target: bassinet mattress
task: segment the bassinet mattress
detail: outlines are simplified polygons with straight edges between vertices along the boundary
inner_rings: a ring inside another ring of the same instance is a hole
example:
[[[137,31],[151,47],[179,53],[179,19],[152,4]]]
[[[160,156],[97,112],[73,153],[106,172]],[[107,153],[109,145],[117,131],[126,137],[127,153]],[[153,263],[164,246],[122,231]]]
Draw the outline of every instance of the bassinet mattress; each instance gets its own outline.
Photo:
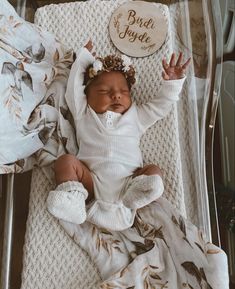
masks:
[[[83,251],[68,237],[55,219],[46,211],[45,202],[48,193],[53,185],[48,180],[42,169],[34,169],[32,179],[27,227],[25,239],[22,279],[22,289],[95,289],[99,276],[97,271],[87,254]],[[190,220],[195,217],[195,208],[187,210],[188,204],[192,202],[191,196],[195,196],[195,190],[191,172],[193,169],[184,161],[193,150],[188,149],[187,134],[187,117],[189,113],[185,99],[186,89],[182,93],[182,103],[179,107],[181,115],[179,119],[176,105],[174,106],[168,116],[150,128],[142,138],[141,145],[145,163],[157,163],[164,171],[165,196],[185,217],[190,210],[191,212]],[[84,44],[88,37],[92,39],[97,54],[102,56],[111,53],[118,53],[109,38],[108,29],[109,20],[113,10],[125,1],[121,0],[106,1],[93,0],[85,2],[78,2],[46,6],[38,9],[35,18],[35,23],[56,34],[58,39],[66,45],[76,50]],[[168,6],[157,4],[162,11],[168,23],[168,32],[166,40],[162,47],[154,54],[146,58],[133,58],[133,63],[137,71],[137,84],[134,89],[134,97],[137,102],[144,102],[160,89],[161,77],[161,60],[172,52],[173,46],[170,24]],[[184,193],[184,183],[190,191],[190,195],[185,198]],[[182,127],[184,132],[183,139],[179,140],[179,132]],[[182,170],[182,163],[187,172],[186,182]],[[180,147],[181,140],[185,154],[182,158]],[[189,202],[185,205],[185,199]],[[180,126],[178,120],[182,121]]]

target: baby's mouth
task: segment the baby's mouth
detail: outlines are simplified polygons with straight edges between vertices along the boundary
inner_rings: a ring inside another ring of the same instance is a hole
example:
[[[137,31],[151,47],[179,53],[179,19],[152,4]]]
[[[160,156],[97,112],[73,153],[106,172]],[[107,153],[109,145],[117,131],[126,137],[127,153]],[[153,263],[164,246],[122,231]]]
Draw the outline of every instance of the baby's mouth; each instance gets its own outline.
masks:
[[[115,103],[110,106],[114,109],[116,109],[122,107],[123,107],[123,105],[119,103]]]

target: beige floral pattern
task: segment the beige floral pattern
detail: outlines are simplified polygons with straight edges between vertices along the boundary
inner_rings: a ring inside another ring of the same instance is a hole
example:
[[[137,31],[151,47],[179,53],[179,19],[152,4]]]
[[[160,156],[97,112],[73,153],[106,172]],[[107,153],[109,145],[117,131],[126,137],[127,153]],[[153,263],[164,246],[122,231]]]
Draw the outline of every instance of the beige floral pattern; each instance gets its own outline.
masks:
[[[105,250],[108,254],[110,256],[114,255],[115,250],[116,250],[121,253],[123,253],[120,247],[119,248],[120,240],[114,239],[113,238],[113,234],[105,229],[98,230],[95,226],[92,229],[92,237],[96,245],[96,248],[98,252],[101,252],[101,249]]]

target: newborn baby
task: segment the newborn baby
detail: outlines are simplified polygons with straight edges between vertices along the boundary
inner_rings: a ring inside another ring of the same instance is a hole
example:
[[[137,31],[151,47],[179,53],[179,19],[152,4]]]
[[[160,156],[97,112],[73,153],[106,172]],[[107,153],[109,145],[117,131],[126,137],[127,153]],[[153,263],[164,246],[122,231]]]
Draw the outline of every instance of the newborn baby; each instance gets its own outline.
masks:
[[[77,156],[68,154],[60,156],[54,165],[56,184],[56,189],[50,192],[47,201],[47,207],[50,213],[60,219],[77,224],[81,224],[86,220],[98,226],[113,230],[123,230],[132,226],[137,209],[145,206],[161,196],[164,189],[160,168],[153,164],[144,165],[139,145],[141,137],[146,130],[157,121],[167,115],[173,103],[177,101],[185,78],[185,71],[191,59],[182,64],[182,53],[176,61],[175,54],[172,54],[169,64],[163,59],[163,84],[158,96],[141,105],[136,105],[131,99],[131,88],[135,81],[135,71],[128,57],[124,55],[110,55],[103,58],[96,58],[90,53],[93,44],[89,43],[79,51],[70,73],[66,94],[66,100],[75,120],[76,135],[79,147],[79,152]]]

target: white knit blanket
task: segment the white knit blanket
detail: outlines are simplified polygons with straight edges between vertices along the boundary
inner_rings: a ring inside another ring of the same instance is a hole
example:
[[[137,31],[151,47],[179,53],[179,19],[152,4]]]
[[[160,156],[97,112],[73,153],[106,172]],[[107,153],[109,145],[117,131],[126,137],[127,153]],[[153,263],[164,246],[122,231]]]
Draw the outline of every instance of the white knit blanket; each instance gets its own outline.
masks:
[[[45,201],[48,192],[53,186],[46,177],[48,170],[35,169],[33,173],[31,193],[24,254],[22,278],[22,289],[43,289],[47,288],[66,289],[96,289],[100,279],[97,271],[86,253],[68,237],[60,226],[48,213],[45,207]],[[171,111],[168,116],[149,129],[141,141],[141,145],[145,163],[157,163],[163,169],[165,190],[164,196],[184,215],[197,222],[197,204],[195,199],[196,191],[194,168],[189,162],[187,156],[191,155],[194,160],[194,149],[188,141],[190,126],[188,122],[190,112],[185,95],[188,91],[186,86],[182,94],[182,102],[179,106],[180,115],[179,119],[176,105]],[[69,3],[57,5],[49,5],[37,10],[35,22],[41,26],[51,31],[57,35],[58,39],[76,51],[83,44],[88,37],[93,40],[97,54],[102,56],[111,53],[117,52],[115,47],[111,44],[108,34],[108,24],[112,11],[125,0],[102,1],[92,0],[85,2]],[[169,27],[166,41],[158,52],[146,58],[132,60],[137,71],[138,83],[134,89],[134,96],[137,102],[145,101],[160,89],[161,81],[161,59],[170,55],[173,47],[170,31],[175,29],[170,27],[168,7],[158,4],[166,18]],[[122,287],[118,282],[115,287],[107,285],[99,288],[152,288],[145,284],[144,287],[134,287],[135,284]],[[183,131],[181,139],[179,139],[179,131]],[[154,288],[177,288],[176,287],[151,287]],[[189,189],[185,199],[185,188]],[[207,287],[190,287],[194,289]],[[183,157],[180,146],[183,148]],[[153,269],[158,266],[153,265]],[[158,279],[158,274],[154,276]],[[141,99],[144,95],[145,99]]]
[[[108,26],[112,12],[118,6],[125,1],[118,0],[112,1],[96,1],[92,0],[84,3],[66,3],[62,5],[50,5],[39,9],[36,13],[35,18],[35,22],[41,26],[56,34],[57,38],[63,43],[77,51],[86,41],[89,37],[93,41],[96,54],[102,56],[109,54],[119,53],[117,49],[112,44],[109,37]],[[180,149],[179,142],[179,134],[177,109],[175,105],[167,117],[157,123],[147,131],[141,142],[141,147],[145,163],[156,163],[163,169],[165,189],[165,196],[186,216],[183,190]],[[168,32],[166,40],[162,47],[155,53],[149,57],[141,58],[132,58],[132,62],[137,72],[137,84],[133,87],[132,94],[137,103],[142,102],[146,102],[150,97],[154,98],[161,86],[162,75],[162,59],[169,56],[173,50],[170,30],[169,13],[167,6],[158,4],[168,24]]]

